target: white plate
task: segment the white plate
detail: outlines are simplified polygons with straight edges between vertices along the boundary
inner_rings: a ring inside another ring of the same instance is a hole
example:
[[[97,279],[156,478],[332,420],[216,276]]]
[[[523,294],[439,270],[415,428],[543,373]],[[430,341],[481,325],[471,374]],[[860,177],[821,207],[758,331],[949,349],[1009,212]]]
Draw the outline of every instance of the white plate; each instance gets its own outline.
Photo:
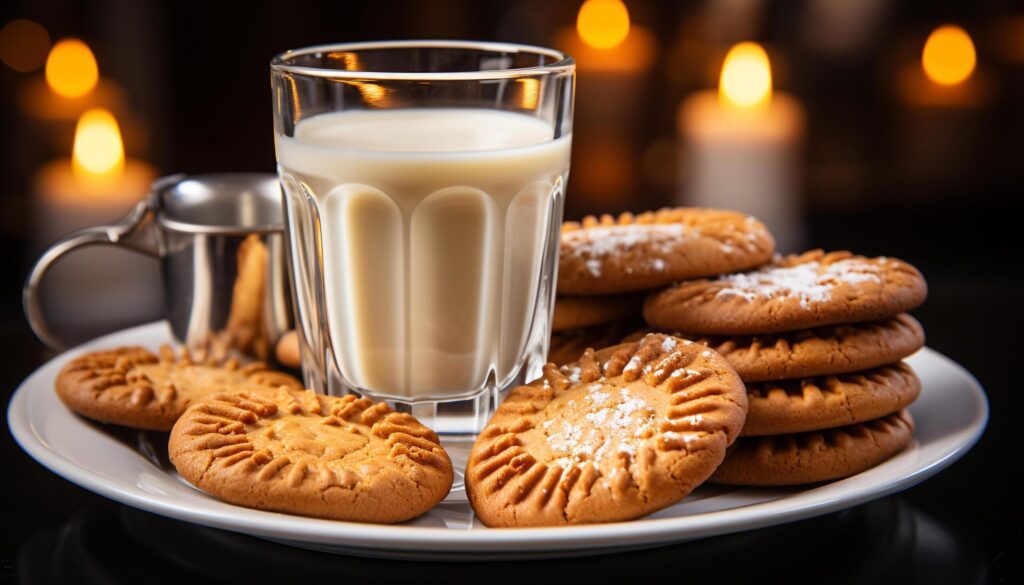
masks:
[[[921,397],[910,409],[918,426],[911,447],[879,466],[845,480],[801,488],[769,489],[739,489],[703,486],[679,504],[634,522],[554,528],[488,529],[475,520],[462,492],[453,492],[441,505],[417,520],[393,526],[338,522],[253,510],[220,502],[186,485],[160,457],[160,449],[147,449],[148,444],[165,440],[165,435],[154,433],[132,434],[91,423],[73,414],[58,401],[52,386],[59,369],[77,354],[113,345],[136,344],[154,348],[171,338],[165,323],[152,323],[103,337],[59,356],[35,371],[17,390],[8,408],[8,424],[19,445],[45,467],[82,487],[119,502],[165,516],[319,550],[366,556],[431,559],[533,558],[583,555],[660,545],[789,522],[846,508],[905,489],[930,477],[966,453],[983,433],[988,417],[988,402],[978,382],[963,367],[927,348],[908,359],[924,383]]]

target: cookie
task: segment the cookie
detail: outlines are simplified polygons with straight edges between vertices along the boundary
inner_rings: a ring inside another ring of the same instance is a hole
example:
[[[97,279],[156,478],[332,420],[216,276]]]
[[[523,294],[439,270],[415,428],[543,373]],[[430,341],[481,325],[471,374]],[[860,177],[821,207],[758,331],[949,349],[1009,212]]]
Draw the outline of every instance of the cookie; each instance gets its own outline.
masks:
[[[640,517],[678,502],[711,475],[742,428],[746,410],[746,389],[724,358],[702,346],[673,337],[654,334],[636,343],[614,346],[595,353],[589,349],[579,361],[559,368],[549,363],[540,379],[512,390],[474,444],[466,469],[466,493],[478,517],[488,526],[540,526],[619,521]]]
[[[588,348],[596,350],[619,344],[624,331],[628,331],[630,326],[625,323],[616,322],[608,324],[602,324],[584,328],[552,333],[547,358],[549,362],[559,365],[563,365],[578,360]]]
[[[921,383],[911,368],[902,362],[857,373],[813,377],[794,380],[747,383],[748,399],[748,415],[743,432],[744,436],[776,435],[832,428],[871,420],[907,407],[920,395]]]
[[[189,352],[182,350],[177,354],[168,346],[162,346],[159,355],[140,347],[123,347],[84,354],[68,363],[57,376],[55,388],[60,399],[72,410],[90,419],[141,429],[165,431],[171,429],[177,419],[193,401],[205,395],[235,389],[272,389],[282,385],[299,389],[303,385],[290,375],[272,370],[260,361],[241,366],[237,360],[203,352]]]
[[[772,486],[795,485],[840,479],[857,474],[881,463],[905,448],[911,442],[914,422],[906,410],[874,420],[829,430],[773,436],[741,438],[730,448],[725,460],[709,481],[720,484],[750,486]]]
[[[183,478],[204,491],[227,502],[260,509],[347,521],[393,523],[419,516],[433,507],[447,495],[453,482],[453,467],[436,434],[407,413],[396,413],[386,405],[352,395],[333,397],[282,388],[272,392],[233,392],[212,395],[192,405],[172,428],[168,449],[170,459]]]
[[[745,382],[792,379],[831,374],[839,374],[859,371],[897,362],[920,349],[924,343],[924,330],[916,319],[905,313],[885,320],[827,326],[811,329],[763,335],[695,337],[680,335],[710,347],[727,359]]]
[[[607,323],[635,316],[638,320],[643,301],[642,296],[634,295],[571,296],[563,295],[558,295],[555,300],[552,323],[552,331],[557,332]]]
[[[580,223],[568,222],[562,225],[557,289],[560,294],[591,295],[620,293],[653,289],[682,280],[692,279],[753,268],[769,261],[774,250],[774,240],[765,226],[754,218],[736,212],[701,208],[676,208],[643,213],[635,216],[626,212],[617,218],[607,215],[598,218],[589,216]]]
[[[928,294],[924,278],[913,266],[893,258],[868,258],[845,252],[826,253],[816,250],[802,254],[778,258],[771,264],[754,271],[680,283],[663,291],[651,294],[645,302],[644,319],[655,328],[701,335],[745,335],[790,331],[827,325],[889,318],[919,306]]]

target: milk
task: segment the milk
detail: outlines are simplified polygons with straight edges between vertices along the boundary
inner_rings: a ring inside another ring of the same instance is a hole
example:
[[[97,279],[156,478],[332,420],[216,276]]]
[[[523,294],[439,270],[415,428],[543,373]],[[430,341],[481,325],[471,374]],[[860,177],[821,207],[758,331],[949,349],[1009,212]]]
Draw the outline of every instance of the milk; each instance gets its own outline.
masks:
[[[501,387],[519,374],[528,340],[548,333],[549,299],[540,298],[542,278],[553,279],[562,193],[568,171],[571,136],[552,140],[553,128],[543,120],[515,113],[478,109],[406,109],[325,113],[298,122],[293,137],[277,136],[277,154],[292,226],[292,242],[299,297],[321,290],[333,356],[346,384],[383,395],[412,398],[466,396],[496,384]],[[315,253],[318,240],[322,247],[322,289],[317,285]],[[319,234],[312,228],[319,213]]]

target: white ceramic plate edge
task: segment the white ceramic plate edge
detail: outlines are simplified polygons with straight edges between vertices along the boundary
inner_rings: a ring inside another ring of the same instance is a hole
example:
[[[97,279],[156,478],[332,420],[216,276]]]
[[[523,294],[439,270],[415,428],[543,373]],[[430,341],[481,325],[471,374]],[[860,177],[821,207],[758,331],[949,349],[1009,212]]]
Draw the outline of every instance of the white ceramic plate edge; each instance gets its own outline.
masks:
[[[106,345],[111,337],[153,336],[153,328],[167,329],[164,323],[153,323],[111,334],[55,358],[34,372],[15,392],[8,409],[8,425],[16,441],[35,460],[70,481],[107,498],[160,515],[213,527],[281,540],[343,546],[351,550],[392,550],[472,553],[546,551],[569,551],[593,548],[624,548],[701,538],[799,520],[854,506],[911,487],[944,469],[968,451],[980,438],[988,419],[989,409],[986,397],[976,379],[947,357],[927,349],[921,351],[964,373],[980,407],[973,419],[955,435],[948,437],[956,447],[901,478],[869,488],[849,488],[847,479],[775,500],[737,508],[673,518],[644,519],[633,522],[550,528],[467,530],[462,531],[442,528],[391,526],[328,521],[247,509],[220,503],[207,509],[183,508],[170,501],[122,489],[105,480],[99,472],[76,465],[48,446],[29,422],[27,408],[29,382],[55,373],[62,363],[92,346]]]

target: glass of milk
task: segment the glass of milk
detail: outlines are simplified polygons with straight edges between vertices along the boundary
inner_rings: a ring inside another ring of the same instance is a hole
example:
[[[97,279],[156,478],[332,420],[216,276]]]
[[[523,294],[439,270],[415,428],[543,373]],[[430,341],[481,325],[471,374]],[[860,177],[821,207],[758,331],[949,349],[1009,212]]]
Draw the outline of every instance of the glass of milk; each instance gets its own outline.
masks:
[[[342,44],[287,51],[271,62],[277,161],[286,207],[288,240],[305,383],[317,391],[334,394],[357,392],[414,414],[444,437],[471,436],[482,428],[506,389],[539,376],[546,356],[555,283],[564,191],[569,170],[575,62],[556,50],[508,44],[447,41],[412,41]]]

